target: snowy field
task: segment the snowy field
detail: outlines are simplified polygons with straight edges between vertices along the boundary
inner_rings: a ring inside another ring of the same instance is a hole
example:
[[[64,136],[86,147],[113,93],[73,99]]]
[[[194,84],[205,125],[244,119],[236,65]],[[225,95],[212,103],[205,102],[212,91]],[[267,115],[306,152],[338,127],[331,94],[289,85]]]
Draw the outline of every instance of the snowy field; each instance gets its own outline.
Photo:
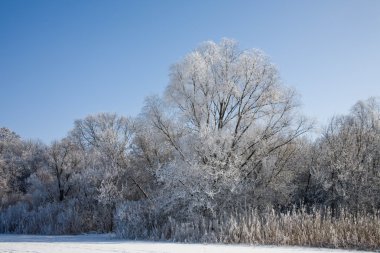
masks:
[[[250,252],[261,253],[278,253],[305,252],[309,253],[314,252],[334,252],[338,253],[351,252],[357,252],[359,251],[338,250],[309,248],[293,247],[252,246],[244,245],[239,246],[203,244],[188,244],[176,243],[154,242],[133,241],[119,240],[110,235],[90,235],[68,236],[46,236],[24,235],[0,235],[0,253],[17,253],[21,252],[36,253],[88,253],[92,252],[109,253],[246,253]]]

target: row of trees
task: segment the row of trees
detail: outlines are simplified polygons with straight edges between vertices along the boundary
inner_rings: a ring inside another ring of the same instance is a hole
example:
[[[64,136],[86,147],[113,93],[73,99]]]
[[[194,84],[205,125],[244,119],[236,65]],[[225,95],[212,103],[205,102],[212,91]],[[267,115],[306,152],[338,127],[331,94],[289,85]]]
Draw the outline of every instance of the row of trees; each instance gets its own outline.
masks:
[[[37,141],[26,141],[7,128],[0,129],[0,231],[28,233],[65,233],[119,231],[126,236],[145,237],[172,221],[185,224],[200,217],[209,221],[227,214],[240,213],[250,208],[264,209],[269,205],[281,212],[300,206],[323,208],[330,207],[335,217],[343,206],[353,213],[372,212],[380,208],[380,102],[374,98],[356,103],[348,115],[333,118],[320,137],[313,140],[306,135],[314,125],[299,113],[298,97],[295,91],[284,86],[275,67],[263,53],[257,50],[240,50],[235,41],[224,39],[220,43],[206,42],[170,68],[170,83],[164,95],[147,98],[141,114],[133,119],[108,113],[97,114],[75,121],[74,127],[65,138],[47,145]]]

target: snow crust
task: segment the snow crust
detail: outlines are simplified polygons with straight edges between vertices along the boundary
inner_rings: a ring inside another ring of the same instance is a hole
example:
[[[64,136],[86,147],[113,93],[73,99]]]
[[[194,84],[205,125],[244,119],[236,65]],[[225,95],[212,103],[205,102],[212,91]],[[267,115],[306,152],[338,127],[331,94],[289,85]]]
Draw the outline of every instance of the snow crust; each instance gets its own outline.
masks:
[[[338,253],[359,252],[357,251],[312,248],[296,247],[257,246],[243,245],[202,244],[166,243],[168,242],[157,242],[135,241],[120,240],[116,239],[114,235],[110,234],[91,234],[87,235],[61,236],[14,235],[0,235],[0,253],[18,253],[22,252],[37,253],[88,253],[92,252],[109,253],[249,253],[279,253],[302,252],[312,253],[313,252],[334,252]]]

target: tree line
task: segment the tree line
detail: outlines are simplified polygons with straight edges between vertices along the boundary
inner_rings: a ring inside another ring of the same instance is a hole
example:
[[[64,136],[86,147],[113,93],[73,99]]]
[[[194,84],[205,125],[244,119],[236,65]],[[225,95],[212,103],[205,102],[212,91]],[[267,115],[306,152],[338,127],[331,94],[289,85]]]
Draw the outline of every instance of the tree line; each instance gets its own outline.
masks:
[[[135,117],[126,117],[110,113],[91,115],[75,121],[73,129],[62,139],[47,145],[39,141],[24,140],[10,129],[4,127],[0,129],[0,232],[56,234],[115,231],[127,238],[173,238],[175,229],[172,224],[182,224],[187,230],[206,226],[205,231],[214,231],[223,220],[244,216],[249,210],[255,210],[256,214],[265,213],[269,208],[278,214],[295,213],[300,210],[308,214],[322,210],[339,219],[342,210],[355,217],[366,214],[375,214],[380,206],[380,101],[375,98],[357,102],[348,114],[334,117],[318,137],[312,138],[308,135],[315,125],[300,113],[300,103],[296,91],[283,85],[276,68],[265,54],[258,50],[241,50],[234,40],[224,39],[219,43],[205,42],[170,68],[170,80],[164,95],[148,97],[140,114]],[[244,221],[237,220],[241,226]]]

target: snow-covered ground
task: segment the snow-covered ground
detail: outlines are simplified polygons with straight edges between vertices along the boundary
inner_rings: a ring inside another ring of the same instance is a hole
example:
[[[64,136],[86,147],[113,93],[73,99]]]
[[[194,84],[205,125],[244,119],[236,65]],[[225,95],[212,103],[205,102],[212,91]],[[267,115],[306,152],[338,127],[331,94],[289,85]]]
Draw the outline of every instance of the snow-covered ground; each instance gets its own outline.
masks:
[[[259,253],[279,253],[302,252],[312,253],[313,252],[334,252],[339,253],[358,252],[356,251],[321,249],[312,248],[290,247],[259,246],[237,245],[198,244],[167,243],[163,242],[154,242],[132,241],[120,240],[116,239],[111,235],[89,235],[67,236],[47,236],[25,235],[0,235],[0,253],[18,253],[22,252],[35,253],[88,253],[92,252],[107,253],[246,253],[250,252]]]

